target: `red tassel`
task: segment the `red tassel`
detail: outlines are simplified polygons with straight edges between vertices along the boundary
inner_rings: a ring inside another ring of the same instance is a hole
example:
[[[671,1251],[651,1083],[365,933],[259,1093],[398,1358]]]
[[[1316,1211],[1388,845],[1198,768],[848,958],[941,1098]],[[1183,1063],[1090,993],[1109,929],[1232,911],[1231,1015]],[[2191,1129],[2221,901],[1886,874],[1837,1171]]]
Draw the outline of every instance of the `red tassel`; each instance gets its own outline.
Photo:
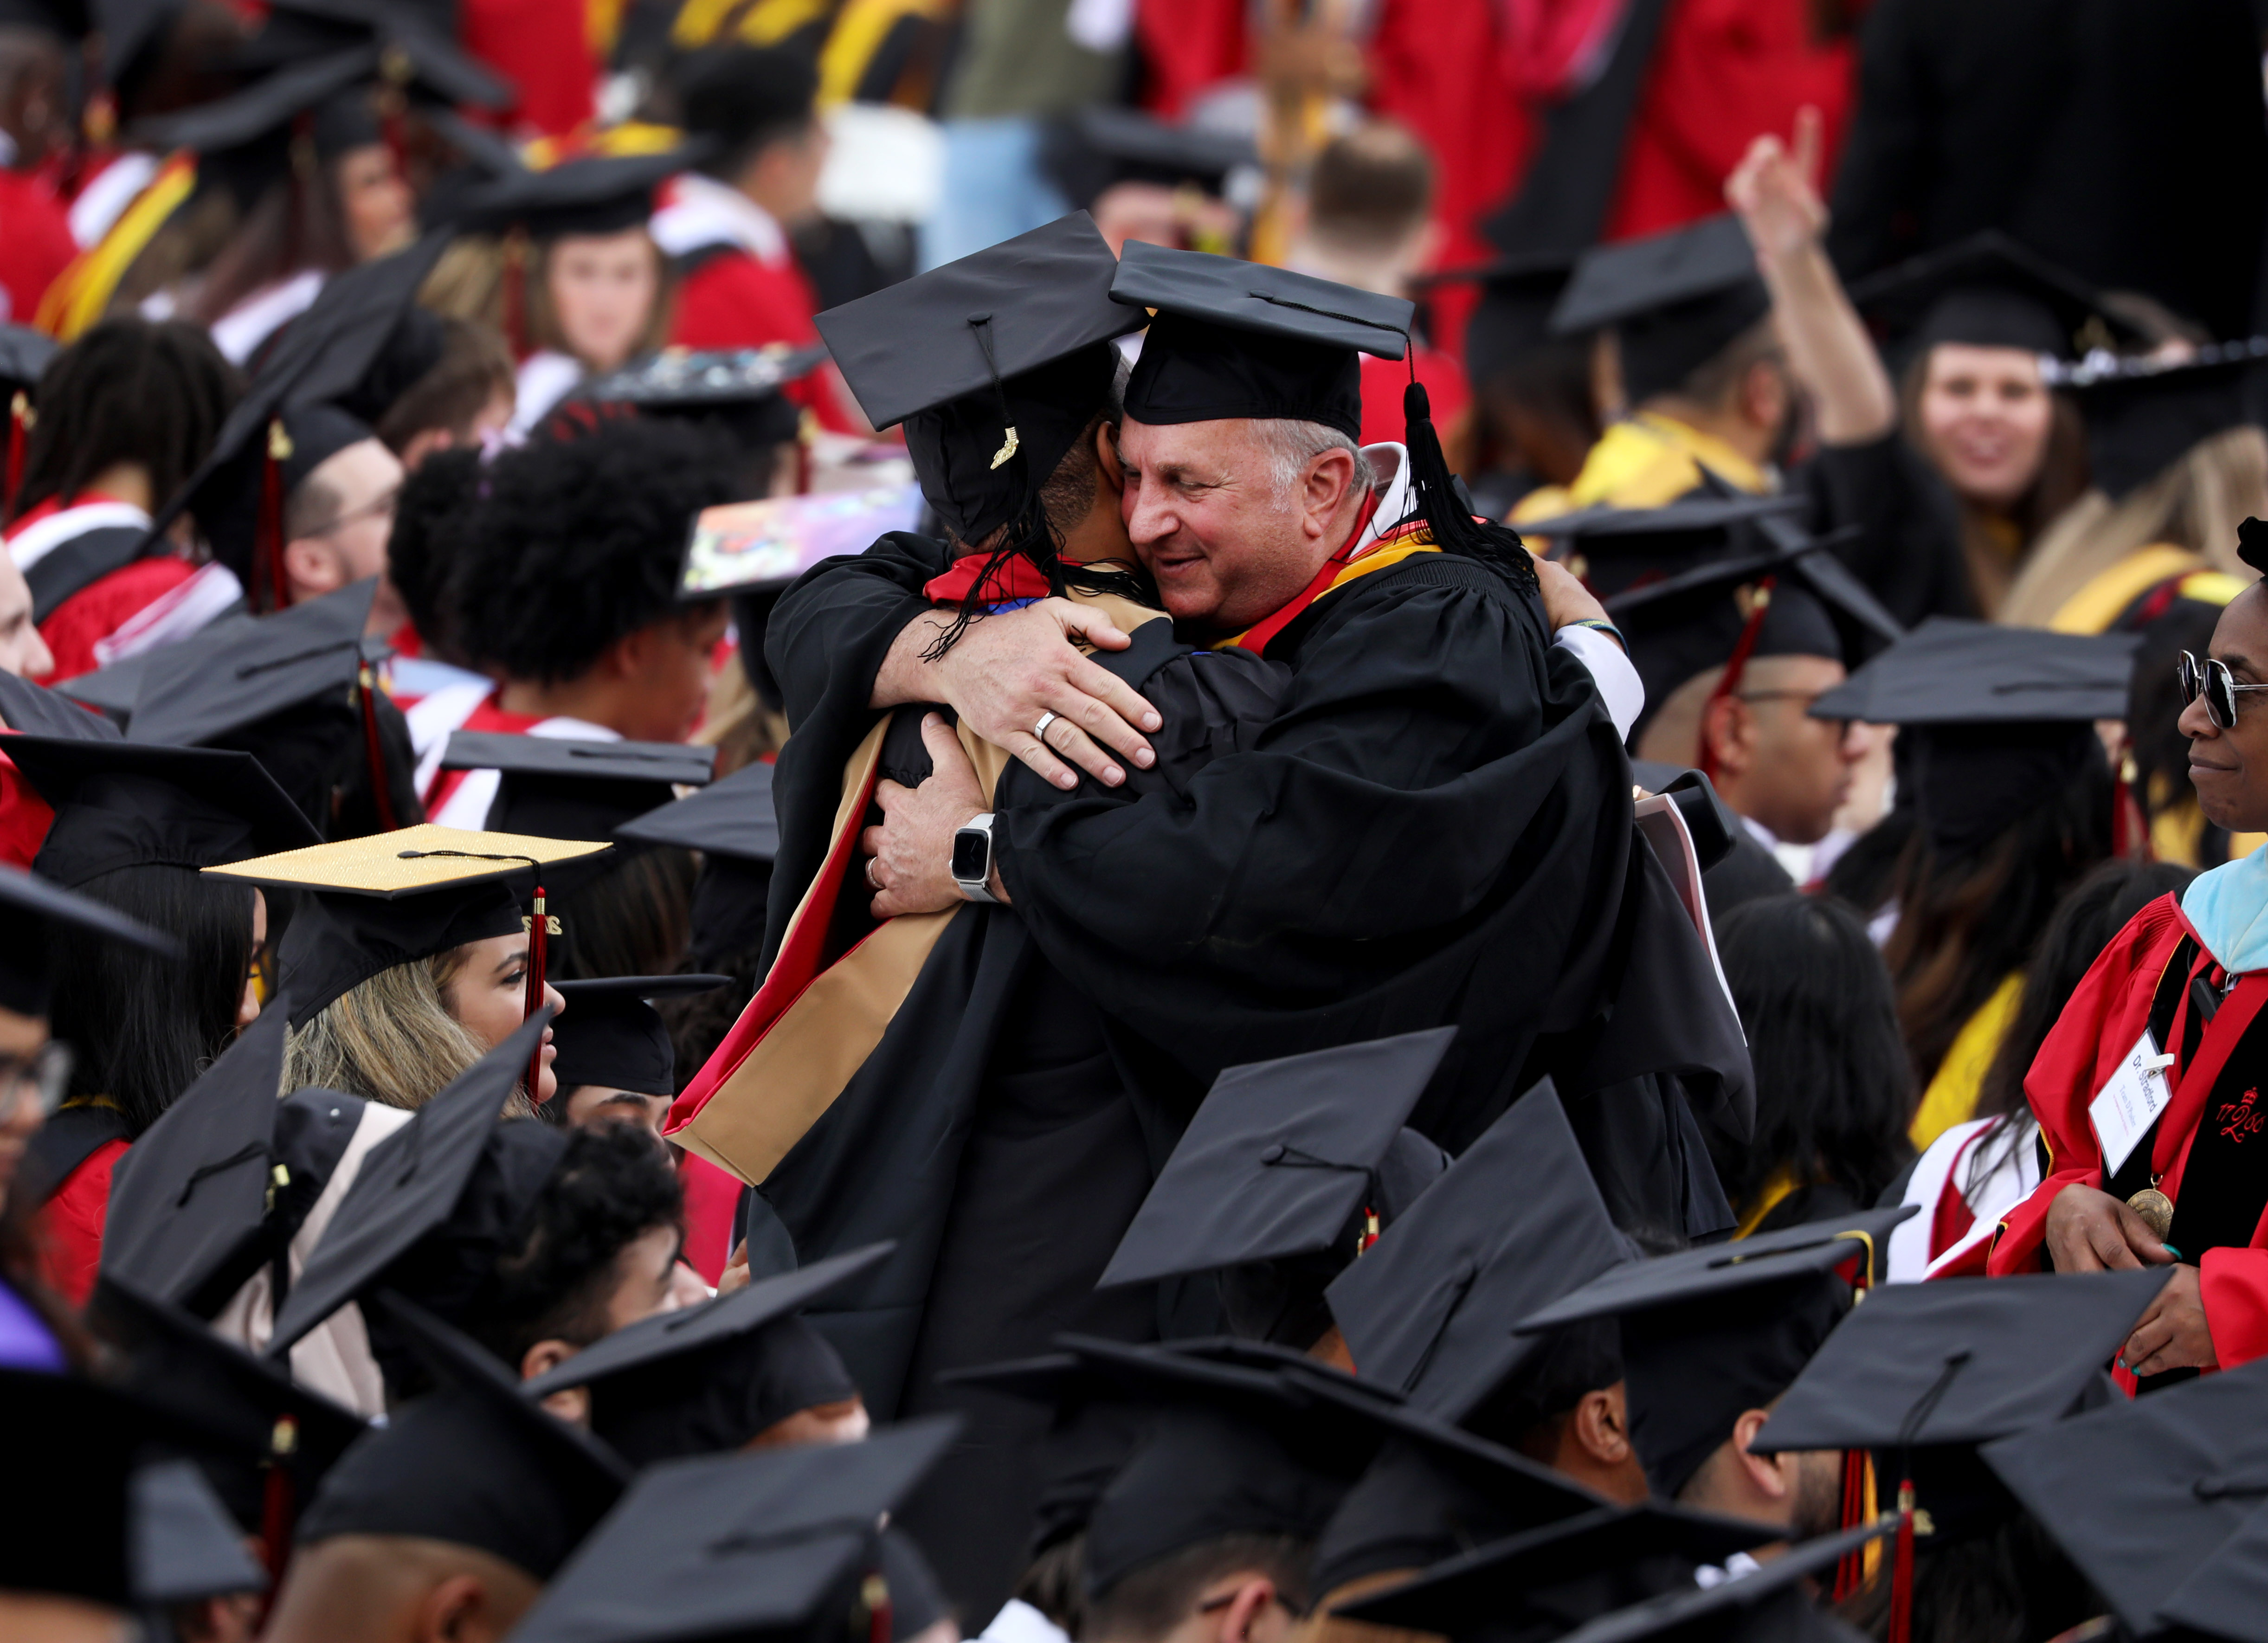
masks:
[[[1699,751],[1699,767],[1713,784],[1717,776],[1717,763],[1706,730],[1710,709],[1718,701],[1736,694],[1749,662],[1758,643],[1776,578],[1768,575],[1756,585],[1750,610],[1720,680],[1710,694],[1702,716],[1703,732]]]
[[[2113,857],[2146,862],[2155,858],[2146,812],[2138,788],[2138,771],[2131,754],[2123,757],[2113,799]]]
[[[863,1583],[861,1596],[869,1616],[868,1643],[894,1643],[893,1608],[887,1584],[880,1573],[871,1573]]]
[[[0,512],[12,517],[20,491],[28,430],[33,420],[34,415],[26,392],[18,390],[11,400],[6,460],[4,498],[0,498]]]
[[[393,807],[373,697],[378,688],[372,667],[364,663],[359,673],[362,718],[374,805],[380,829],[384,831],[395,830],[399,825]]]
[[[527,337],[525,313],[525,265],[526,240],[520,231],[515,228],[505,238],[503,247],[501,326],[516,361],[525,359],[532,350]]]
[[[269,1595],[271,1600],[280,1586],[290,1556],[296,1514],[292,1480],[285,1461],[296,1451],[297,1426],[293,1416],[280,1416],[272,1431],[268,1467],[263,1487],[261,1529],[263,1564],[269,1577]]]
[[[1898,1525],[1896,1532],[1888,1624],[1887,1643],[1911,1643],[1912,1614],[1913,1556],[1915,1492],[1910,1479],[1901,1481],[1897,1497]]]
[[[1845,1531],[1859,1526],[1866,1518],[1866,1469],[1869,1454],[1864,1449],[1856,1449],[1845,1452],[1843,1466],[1843,1494],[1840,1526]],[[1859,1548],[1838,1559],[1832,1593],[1833,1601],[1839,1603],[1856,1592],[1865,1580],[1865,1548]]]
[[[387,46],[379,66],[382,84],[377,94],[382,141],[393,156],[397,169],[405,178],[408,173],[408,147],[405,122],[406,90],[414,75],[414,67],[406,51],[397,43]]]
[[[255,527],[254,574],[255,583],[265,574],[266,589],[254,588],[254,609],[264,611],[281,610],[290,603],[284,552],[284,506],[282,464],[292,455],[292,444],[280,417],[270,421],[263,466],[260,513]]]
[[[545,976],[547,955],[548,921],[545,891],[540,881],[534,888],[529,932],[530,939],[523,1020],[534,1017],[542,1006],[547,986]],[[540,1039],[533,1050],[526,1078],[526,1086],[530,1104],[541,1104],[540,1086],[542,1046]]]

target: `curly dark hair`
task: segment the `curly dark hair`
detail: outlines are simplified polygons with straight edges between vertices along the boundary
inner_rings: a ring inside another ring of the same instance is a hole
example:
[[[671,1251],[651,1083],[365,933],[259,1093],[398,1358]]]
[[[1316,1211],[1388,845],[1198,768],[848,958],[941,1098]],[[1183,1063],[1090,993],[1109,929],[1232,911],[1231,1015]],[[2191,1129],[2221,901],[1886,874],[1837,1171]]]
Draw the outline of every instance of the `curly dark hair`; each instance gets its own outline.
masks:
[[[462,654],[452,637],[443,596],[447,571],[453,560],[456,527],[475,502],[482,475],[482,453],[476,446],[460,446],[431,453],[400,487],[387,549],[388,578],[396,589],[427,652],[448,661]]]
[[[450,556],[442,588],[443,626],[477,662],[512,678],[555,685],[583,676],[617,640],[659,621],[699,608],[677,602],[676,583],[693,518],[702,509],[733,498],[733,454],[728,439],[696,425],[621,416],[577,424],[556,418],[542,436],[485,468],[474,507],[438,544]]]
[[[641,1126],[610,1124],[571,1133],[566,1153],[535,1197],[517,1248],[498,1259],[488,1304],[479,1309],[468,1326],[474,1336],[510,1365],[519,1366],[528,1349],[543,1339],[563,1339],[581,1348],[608,1333],[607,1310],[619,1259],[632,1242],[656,1227],[682,1227],[682,1191],[665,1149]]]
[[[224,422],[242,391],[242,379],[201,327],[179,320],[154,322],[131,316],[105,320],[62,350],[47,366],[33,394],[37,415],[26,445],[22,483],[15,505],[18,517],[51,497],[71,497],[113,465],[133,462],[148,469],[154,506],[171,497],[210,453]]]

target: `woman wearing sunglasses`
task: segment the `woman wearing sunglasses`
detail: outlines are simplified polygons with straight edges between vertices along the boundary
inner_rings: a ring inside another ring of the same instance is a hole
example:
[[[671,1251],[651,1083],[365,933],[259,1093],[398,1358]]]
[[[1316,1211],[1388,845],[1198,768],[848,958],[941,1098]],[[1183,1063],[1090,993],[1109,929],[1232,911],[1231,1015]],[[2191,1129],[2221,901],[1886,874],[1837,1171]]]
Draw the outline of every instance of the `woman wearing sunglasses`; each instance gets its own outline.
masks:
[[[2268,848],[2200,874],[2183,893],[2151,902],[2102,951],[2044,1043],[2025,1083],[2051,1163],[2042,1185],[2007,1216],[1988,1264],[1992,1273],[2171,1267],[2171,1274],[2118,1354],[2121,1380],[2146,1388],[2268,1355]],[[2205,818],[2233,833],[2268,830],[2268,591],[2257,583],[2228,604],[2204,658],[2183,652],[2176,664],[2191,777]],[[2268,571],[2268,525],[2250,519],[2240,532],[2240,556],[2256,570]]]

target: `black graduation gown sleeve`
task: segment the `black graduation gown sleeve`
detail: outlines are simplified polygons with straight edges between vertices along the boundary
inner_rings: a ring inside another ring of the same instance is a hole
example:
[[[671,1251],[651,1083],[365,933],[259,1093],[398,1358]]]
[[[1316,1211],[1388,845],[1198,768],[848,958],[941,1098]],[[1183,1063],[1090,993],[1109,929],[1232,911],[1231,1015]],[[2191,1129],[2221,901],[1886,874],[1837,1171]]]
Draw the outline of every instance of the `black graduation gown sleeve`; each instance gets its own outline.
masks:
[[[996,798],[995,833],[1002,880],[1048,960],[1119,1020],[1174,1057],[1201,1087],[1228,1065],[1454,1022],[1464,1029],[1411,1123],[1452,1152],[1463,1147],[1543,1072],[1580,1094],[1559,1067],[1530,1064],[1543,1036],[1591,1056],[1631,937],[1624,916],[1634,842],[1628,763],[1588,674],[1569,652],[1547,644],[1539,606],[1483,564],[1446,555],[1422,555],[1358,579],[1318,602],[1278,637],[1294,669],[1278,713],[1249,747],[1210,763],[1180,792],[1149,792],[1131,803],[1052,793],[1010,771]]]

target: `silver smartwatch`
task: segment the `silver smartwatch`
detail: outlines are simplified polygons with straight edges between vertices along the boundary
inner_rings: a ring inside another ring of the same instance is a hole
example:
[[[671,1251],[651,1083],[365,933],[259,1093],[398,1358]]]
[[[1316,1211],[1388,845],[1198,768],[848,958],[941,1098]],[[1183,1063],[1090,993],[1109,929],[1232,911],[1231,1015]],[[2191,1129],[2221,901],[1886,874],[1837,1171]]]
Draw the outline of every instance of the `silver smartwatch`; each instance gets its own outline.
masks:
[[[993,871],[992,813],[982,813],[958,829],[954,836],[949,872],[964,898],[976,903],[999,904],[1000,898],[992,894],[988,885]]]

